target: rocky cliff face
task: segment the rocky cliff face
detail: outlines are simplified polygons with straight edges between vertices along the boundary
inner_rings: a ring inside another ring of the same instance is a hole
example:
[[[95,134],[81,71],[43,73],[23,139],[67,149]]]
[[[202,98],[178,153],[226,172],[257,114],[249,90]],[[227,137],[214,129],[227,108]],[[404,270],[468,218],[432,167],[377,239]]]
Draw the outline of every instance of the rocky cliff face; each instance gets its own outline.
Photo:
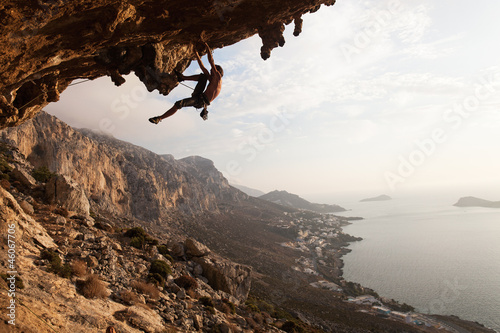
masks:
[[[26,1],[7,0],[0,2],[0,68],[0,128],[17,125],[34,116],[44,106],[59,99],[60,93],[76,78],[94,79],[103,76],[110,76],[114,83],[118,85],[124,82],[123,74],[134,72],[150,91],[156,90],[166,95],[176,86],[177,82],[174,75],[170,75],[173,69],[183,71],[194,57],[195,50],[199,48],[200,35],[213,48],[220,48],[237,42],[258,33],[262,40],[261,57],[267,60],[273,48],[284,45],[283,33],[285,25],[295,21],[295,36],[302,30],[302,14],[319,10],[322,4],[333,5],[336,0],[225,0],[203,1],[162,0],[158,1],[144,0],[113,1],[109,0],[71,0]]]
[[[68,178],[67,184],[73,181],[82,187],[93,209],[110,213],[115,215],[132,217],[144,221],[160,221],[176,211],[192,214],[208,211],[217,211],[220,202],[244,200],[247,196],[229,185],[227,181],[215,167],[211,161],[198,157],[192,157],[177,161],[171,156],[160,156],[143,148],[86,130],[75,130],[52,116],[42,112],[35,118],[18,127],[6,129],[0,134],[4,141],[11,141],[27,159],[31,163],[36,167],[46,166],[53,172]],[[61,182],[53,181],[55,187]],[[63,185],[59,185],[60,191]]]

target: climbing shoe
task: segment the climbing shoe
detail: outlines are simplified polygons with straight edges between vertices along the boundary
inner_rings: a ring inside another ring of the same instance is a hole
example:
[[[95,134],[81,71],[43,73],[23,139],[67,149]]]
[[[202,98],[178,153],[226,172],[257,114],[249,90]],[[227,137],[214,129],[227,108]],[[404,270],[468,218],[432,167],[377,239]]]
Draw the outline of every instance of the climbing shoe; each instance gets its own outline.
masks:
[[[158,117],[151,117],[153,118],[149,118],[149,122],[154,123],[152,124],[157,124],[162,120]]]
[[[208,118],[208,111],[205,107],[201,112],[200,114],[200,118],[201,116],[203,120],[207,120]]]

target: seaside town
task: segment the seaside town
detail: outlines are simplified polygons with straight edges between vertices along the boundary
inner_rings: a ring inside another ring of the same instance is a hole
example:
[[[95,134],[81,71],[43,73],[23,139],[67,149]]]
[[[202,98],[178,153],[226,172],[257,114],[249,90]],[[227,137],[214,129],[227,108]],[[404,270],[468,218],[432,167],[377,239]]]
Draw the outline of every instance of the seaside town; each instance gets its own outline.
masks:
[[[296,239],[280,245],[297,250],[303,254],[300,258],[295,260],[296,264],[292,269],[313,276],[316,281],[310,283],[311,286],[332,291],[339,297],[343,298],[345,302],[359,306],[359,311],[390,320],[402,322],[415,325],[429,332],[440,332],[467,333],[468,331],[447,322],[442,321],[430,316],[415,312],[413,308],[406,304],[402,305],[393,300],[381,297],[374,291],[355,283],[344,280],[342,276],[343,261],[341,257],[351,251],[347,247],[351,241],[362,241],[362,238],[354,237],[343,232],[342,227],[352,223],[348,221],[363,219],[358,217],[351,218],[326,214],[318,214],[306,212],[293,215],[293,222],[277,226],[284,229],[294,228],[297,234]]]

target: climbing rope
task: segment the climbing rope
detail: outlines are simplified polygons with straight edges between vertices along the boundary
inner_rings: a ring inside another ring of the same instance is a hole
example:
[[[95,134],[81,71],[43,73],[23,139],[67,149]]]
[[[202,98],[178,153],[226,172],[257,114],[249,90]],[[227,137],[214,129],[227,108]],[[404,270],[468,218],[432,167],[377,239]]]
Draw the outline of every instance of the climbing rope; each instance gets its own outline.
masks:
[[[26,107],[31,103],[44,94],[45,93],[41,93],[31,100],[19,108],[17,109],[20,111],[24,109]],[[85,79],[85,80],[69,84],[68,87],[91,81],[91,79]],[[194,90],[195,89],[181,82],[178,82],[182,85],[192,90]]]
[[[42,318],[35,313],[16,296],[14,296],[14,299],[22,306],[23,306],[30,312],[34,315],[40,320],[53,331],[53,332],[58,333],[55,329]],[[9,292],[9,289],[8,289],[3,285],[2,284],[2,288]]]
[[[31,103],[44,94],[45,93],[41,93],[35,97],[31,100],[19,108],[17,109],[20,111],[24,109],[26,107]],[[67,86],[72,86],[80,84],[92,80],[90,79],[85,79],[85,80],[78,82],[70,84]]]
[[[193,90],[195,89],[181,82],[179,82],[180,84],[192,90]]]
[[[69,84],[68,86],[72,86],[80,84],[91,80],[92,79],[85,79],[85,80],[78,82]]]

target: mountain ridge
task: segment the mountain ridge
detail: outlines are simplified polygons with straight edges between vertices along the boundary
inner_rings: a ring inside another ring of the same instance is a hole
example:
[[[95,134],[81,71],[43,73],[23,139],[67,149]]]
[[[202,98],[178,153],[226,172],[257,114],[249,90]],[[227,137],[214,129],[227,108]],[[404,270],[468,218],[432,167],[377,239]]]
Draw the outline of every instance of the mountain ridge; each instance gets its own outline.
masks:
[[[268,193],[259,197],[259,198],[283,205],[283,206],[292,207],[298,209],[308,210],[319,213],[329,213],[342,212],[347,210],[339,205],[319,204],[310,202],[306,200],[295,194],[290,193],[286,191],[275,190]]]

